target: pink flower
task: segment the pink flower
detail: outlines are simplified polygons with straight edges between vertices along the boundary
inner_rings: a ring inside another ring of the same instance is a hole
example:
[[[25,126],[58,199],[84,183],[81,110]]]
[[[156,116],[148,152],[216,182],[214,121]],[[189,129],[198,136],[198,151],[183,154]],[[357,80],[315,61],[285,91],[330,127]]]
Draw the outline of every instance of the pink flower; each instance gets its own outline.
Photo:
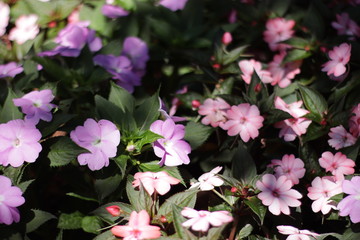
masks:
[[[0,124],[0,165],[7,166],[10,164],[13,167],[17,167],[21,166],[25,162],[33,163],[37,159],[42,148],[41,144],[38,142],[41,138],[41,134],[39,130],[35,128],[33,124],[25,122],[24,120],[18,119],[16,120],[12,120],[4,124]]]
[[[191,147],[187,142],[183,140],[185,133],[185,127],[180,124],[175,124],[173,120],[169,118],[164,121],[160,120],[155,121],[150,127],[151,131],[164,137],[159,139],[153,143],[154,152],[156,156],[161,157],[159,164],[161,165],[165,164],[167,166],[177,166],[183,164],[188,164],[190,161],[188,155],[191,151]]]
[[[286,141],[291,141],[295,140],[296,136],[301,136],[301,135],[306,133],[308,126],[312,123],[310,122],[312,121],[305,118],[294,118],[292,119],[287,119],[280,122],[275,123],[274,127],[278,128],[282,128],[281,129],[279,133],[279,137],[284,137],[285,142]]]
[[[182,224],[182,226],[187,227],[191,227],[192,230],[197,231],[207,232],[210,226],[211,225],[215,227],[218,227],[225,224],[230,222],[233,221],[233,218],[228,211],[217,211],[211,212],[203,210],[198,211],[194,209],[186,207],[181,211],[181,213],[184,217],[191,218]]]
[[[357,140],[354,136],[347,132],[345,128],[341,125],[330,129],[329,136],[331,139],[328,140],[329,145],[337,150],[341,149],[342,148],[350,146],[355,144],[356,140]]]
[[[342,184],[342,188],[344,193],[348,194],[349,195],[339,202],[338,206],[337,206],[340,212],[339,213],[340,216],[350,216],[350,220],[354,223],[356,223],[360,222],[360,176],[355,176],[350,180],[344,180]]]
[[[312,182],[311,187],[307,188],[309,193],[307,195],[311,200],[315,200],[312,204],[312,209],[315,213],[320,211],[324,214],[325,214],[329,213],[331,209],[336,209],[336,202],[332,200],[330,200],[330,198],[342,192],[341,185],[342,181],[337,181],[337,182],[331,177],[316,177]]]
[[[10,9],[8,5],[2,2],[0,2],[0,37],[3,36],[6,31],[6,28],[8,24],[9,20],[10,13]]]
[[[192,184],[193,185],[189,188],[199,188],[203,191],[206,191],[214,189],[214,187],[217,187],[223,185],[224,182],[220,177],[216,176],[222,169],[222,167],[218,166],[210,171],[210,172],[202,174],[198,179],[199,182]]]
[[[251,60],[243,60],[238,63],[240,69],[242,73],[241,78],[248,84],[250,84],[252,76],[254,72],[255,71],[263,83],[271,83],[273,80],[270,72],[266,70],[262,70],[262,68],[261,63],[253,59],[249,59]]]
[[[337,152],[334,156],[331,152],[327,151],[328,152],[324,152],[319,160],[319,163],[321,167],[325,168],[326,172],[331,172],[337,181],[342,180],[344,179],[344,175],[349,175],[354,173],[354,169],[355,163],[353,160],[349,159],[345,155],[340,152]]]
[[[285,213],[283,214],[290,215],[290,211],[289,207],[297,207],[301,205],[301,202],[298,200],[303,196],[297,191],[291,188],[293,183],[285,176],[281,176],[277,179],[274,175],[269,174],[265,174],[262,178],[263,179],[256,182],[256,187],[262,192],[258,194],[258,198],[263,201],[262,202],[265,206],[269,206],[269,210],[272,214],[276,215],[280,215],[280,213]]]
[[[47,89],[39,91],[33,91],[27,94],[20,98],[13,99],[14,105],[22,108],[22,112],[26,114],[25,120],[30,122],[34,124],[38,123],[40,119],[49,122],[52,120],[51,110],[56,107],[56,105],[49,103],[54,99],[54,95],[53,95],[51,90]]]
[[[138,213],[134,211],[131,213],[128,225],[122,226],[114,226],[111,230],[111,231],[115,236],[125,238],[122,240],[134,240],[151,239],[155,239],[160,237],[161,236],[160,227],[156,226],[150,225],[150,217],[148,213],[144,210],[142,210]]]
[[[174,185],[179,183],[181,181],[180,180],[170,176],[169,175],[168,173],[164,171],[159,171],[161,172],[139,172],[134,175],[133,187],[139,187],[141,184],[149,194],[150,195],[152,195],[155,191],[161,195],[163,195],[170,191],[170,185]]]
[[[264,41],[268,43],[271,50],[274,51],[280,50],[284,50],[290,47],[289,45],[280,42],[290,39],[293,35],[295,31],[292,30],[295,25],[295,21],[293,20],[287,20],[283,18],[278,17],[278,18],[269,19],[266,24],[266,30],[263,35],[264,35]]]
[[[13,41],[15,41],[20,45],[24,43],[28,40],[34,39],[37,35],[39,32],[39,28],[37,24],[38,16],[34,14],[32,14],[27,16],[23,15],[18,18],[15,23],[15,28],[11,29],[10,33],[9,34],[9,39]]]
[[[222,37],[222,43],[225,45],[229,45],[232,41],[232,36],[230,32],[225,32]]]
[[[207,98],[204,102],[199,108],[198,113],[205,116],[202,120],[201,122],[205,125],[210,125],[213,127],[218,127],[218,126],[223,124],[226,120],[226,112],[230,107],[230,105],[222,99],[220,98],[213,99]]]
[[[93,119],[88,118],[84,123],[84,126],[78,126],[75,130],[71,131],[70,136],[72,140],[80,146],[88,150],[90,153],[83,153],[78,156],[78,161],[80,165],[88,165],[89,169],[93,170],[98,170],[109,165],[109,157],[115,157],[117,152],[117,147],[120,142],[120,133],[115,124],[107,120],[101,120],[97,122]]]
[[[271,162],[270,167],[274,167],[275,175],[277,178],[281,176],[285,176],[292,182],[292,186],[299,183],[299,179],[301,179],[305,174],[304,162],[300,159],[295,157],[293,154],[289,155],[285,154],[282,159],[283,160],[273,159]]]
[[[332,22],[331,25],[337,30],[337,34],[339,35],[343,35],[354,36],[360,37],[360,29],[356,22],[350,19],[349,14],[344,12],[345,13],[337,14],[336,15],[337,22]]]
[[[182,10],[185,6],[188,0],[160,0],[159,5],[161,5],[166,8],[170,9],[172,11]]]
[[[345,65],[349,62],[351,54],[351,45],[350,45],[346,43],[342,43],[340,46],[336,46],[328,53],[330,60],[324,64],[323,65],[322,72],[327,72],[327,75],[333,75],[334,77],[338,77],[345,73],[346,69]]]
[[[277,84],[280,88],[284,88],[291,84],[291,80],[295,78],[296,75],[300,73],[300,67],[302,63],[302,61],[298,61],[288,62],[284,64],[281,63],[286,55],[286,53],[287,52],[283,51],[279,54],[275,55],[273,61],[269,63],[268,69],[271,74],[273,80],[271,83],[273,86]]]
[[[309,111],[305,109],[301,108],[303,101],[299,101],[291,103],[288,104],[279,97],[277,96],[275,99],[274,104],[276,109],[278,109],[288,113],[295,118],[299,118],[309,113]]]
[[[358,104],[352,111],[352,116],[350,118],[349,122],[349,126],[351,134],[355,137],[359,137],[360,135],[360,104]]]
[[[319,236],[319,234],[311,232],[307,230],[300,230],[292,226],[280,225],[281,226],[277,226],[278,232],[284,235],[290,235],[285,239],[288,240],[311,240],[310,236],[316,238],[316,236]]]

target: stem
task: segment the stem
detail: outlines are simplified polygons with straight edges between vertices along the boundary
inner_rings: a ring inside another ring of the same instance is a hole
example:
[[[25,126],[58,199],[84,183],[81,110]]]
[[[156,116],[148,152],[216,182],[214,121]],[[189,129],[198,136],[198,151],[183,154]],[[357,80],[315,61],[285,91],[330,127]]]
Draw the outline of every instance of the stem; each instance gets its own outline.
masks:
[[[229,202],[226,198],[217,191],[214,189],[211,190],[216,194],[216,195],[222,199],[227,203],[230,205],[228,206],[232,206],[233,204]]]

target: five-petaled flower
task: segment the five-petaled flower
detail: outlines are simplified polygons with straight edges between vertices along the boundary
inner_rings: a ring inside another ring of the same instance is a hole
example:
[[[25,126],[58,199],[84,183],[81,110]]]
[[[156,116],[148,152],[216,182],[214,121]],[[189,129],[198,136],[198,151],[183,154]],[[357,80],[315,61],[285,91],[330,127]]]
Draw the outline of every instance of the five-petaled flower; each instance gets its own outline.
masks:
[[[321,167],[325,168],[326,172],[330,172],[336,177],[334,178],[338,181],[344,179],[344,175],[348,175],[353,174],[355,170],[354,169],[355,163],[353,160],[346,158],[348,157],[340,152],[335,153],[335,155],[328,151],[324,152],[319,160],[319,163]]]
[[[319,234],[311,232],[308,230],[300,230],[292,226],[282,225],[278,225],[277,228],[279,232],[280,233],[284,235],[290,235],[285,239],[288,240],[311,240],[310,236],[315,238],[320,235]]]
[[[294,32],[293,28],[295,25],[295,21],[293,20],[287,20],[283,18],[278,17],[278,18],[269,19],[266,24],[266,30],[263,35],[264,35],[264,40],[268,43],[271,50],[274,51],[280,50],[284,50],[290,47],[288,44],[282,43],[281,42],[289,39],[293,36]]]
[[[213,99],[209,98],[205,100],[203,104],[199,106],[199,110],[198,111],[199,114],[205,116],[202,120],[201,122],[205,125],[210,125],[213,127],[217,127],[220,125],[221,127],[226,120],[226,112],[230,107],[230,105],[222,99],[218,97],[219,98]]]
[[[345,43],[340,44],[342,45],[336,46],[328,53],[330,60],[324,64],[323,65],[322,71],[327,73],[327,75],[331,76],[338,77],[342,75],[346,72],[346,64],[349,62],[351,54],[351,45]]]
[[[350,220],[354,223],[356,223],[360,222],[360,176],[355,176],[350,180],[344,180],[342,184],[342,189],[344,193],[349,194],[344,199],[339,202],[338,206],[337,206],[340,212],[339,213],[340,216],[350,216]]]
[[[282,158],[282,160],[276,159],[274,159],[270,162],[272,163],[268,166],[274,167],[275,175],[276,177],[285,176],[291,181],[293,185],[298,184],[300,179],[305,175],[305,172],[304,163],[301,159],[297,158],[292,154],[288,155],[289,154],[285,154]]]
[[[220,177],[216,176],[222,169],[222,167],[218,166],[217,166],[209,172],[202,174],[198,179],[199,182],[193,183],[191,187],[189,188],[199,188],[203,191],[206,191],[214,189],[214,187],[217,187],[223,185],[224,182]]]
[[[339,126],[331,128],[329,134],[328,134],[330,138],[328,141],[328,143],[329,145],[337,150],[341,149],[342,148],[354,145],[356,141],[356,138],[348,132],[346,130],[342,125]]]

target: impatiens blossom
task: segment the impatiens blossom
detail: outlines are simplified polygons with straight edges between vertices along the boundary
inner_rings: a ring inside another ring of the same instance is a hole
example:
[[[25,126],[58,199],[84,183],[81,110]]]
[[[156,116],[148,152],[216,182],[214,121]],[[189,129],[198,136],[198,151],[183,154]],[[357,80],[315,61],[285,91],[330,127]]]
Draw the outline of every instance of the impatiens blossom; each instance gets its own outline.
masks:
[[[8,5],[2,2],[0,2],[0,37],[4,35],[7,26],[9,21],[10,9]]]
[[[342,192],[341,185],[341,181],[336,182],[334,178],[332,177],[316,177],[312,182],[311,187],[307,188],[309,193],[307,195],[311,200],[315,200],[314,201],[311,205],[312,209],[315,213],[321,211],[323,215],[329,213],[331,209],[336,209],[336,202],[332,200],[330,200],[330,198]]]
[[[278,232],[284,235],[290,235],[285,239],[288,240],[311,240],[310,236],[315,238],[320,235],[319,234],[311,232],[308,230],[300,230],[292,226],[280,225],[281,226],[277,226]]]
[[[189,188],[199,188],[203,191],[211,190],[215,188],[213,187],[217,187],[223,185],[224,182],[220,177],[216,176],[222,169],[222,167],[218,166],[210,171],[210,172],[202,174],[198,179],[199,182],[192,184],[193,185]]]
[[[338,206],[337,206],[340,212],[339,213],[340,216],[350,216],[350,220],[354,223],[356,223],[360,222],[360,176],[355,176],[350,180],[344,180],[342,184],[342,189],[344,193],[349,194],[344,199],[339,202]]]
[[[301,179],[305,174],[304,162],[301,159],[297,158],[292,154],[289,155],[285,154],[282,159],[283,160],[273,159],[271,162],[270,167],[274,167],[275,175],[277,178],[281,176],[286,176],[292,183],[294,185],[299,183],[299,179]]]
[[[139,172],[134,175],[134,179],[135,179],[132,183],[133,187],[139,187],[141,184],[150,196],[151,195],[156,191],[158,194],[163,195],[170,191],[170,185],[175,185],[177,184],[181,181],[171,176],[166,172],[165,171],[161,171],[159,172]]]
[[[164,121],[158,120],[151,124],[150,129],[153,132],[164,137],[157,140],[153,144],[155,155],[161,158],[159,164],[169,166],[177,166],[183,164],[188,164],[190,161],[188,154],[191,152],[191,148],[189,144],[185,141],[183,139],[185,135],[185,127],[180,124],[175,124],[172,119],[167,119]]]
[[[350,45],[346,43],[343,43],[339,46],[335,46],[332,51],[331,49],[328,54],[330,59],[330,60],[324,64],[323,65],[322,71],[327,73],[327,75],[331,76],[338,77],[342,75],[346,72],[346,67],[345,65],[349,62],[351,54],[351,45]]]
[[[26,114],[25,120],[31,122],[36,125],[40,119],[48,122],[52,120],[51,110],[56,107],[56,105],[49,103],[54,99],[54,95],[53,95],[51,90],[47,89],[39,91],[36,90],[24,95],[23,97],[14,99],[13,100],[15,106],[21,107],[22,112]]]
[[[22,67],[18,64],[15,62],[9,62],[9,63],[1,65],[0,66],[0,78],[10,77],[12,78],[16,76],[18,74],[22,72],[23,72],[23,67]]]
[[[203,210],[198,211],[194,209],[187,207],[185,207],[181,212],[181,213],[184,217],[189,218],[191,218],[183,223],[182,222],[182,226],[187,227],[191,227],[192,230],[197,231],[207,232],[210,227],[211,226],[218,227],[233,221],[233,218],[228,211],[217,211],[211,212]]]
[[[9,35],[9,39],[13,41],[17,41],[15,42],[20,45],[24,43],[29,40],[31,40],[35,38],[39,32],[39,28],[37,24],[38,19],[38,15],[32,14],[27,16],[23,15],[18,18],[15,23],[15,28],[11,29]]]
[[[240,69],[242,73],[241,78],[248,84],[250,84],[252,76],[254,72],[254,70],[263,83],[269,83],[273,82],[273,80],[270,72],[266,70],[262,70],[262,68],[261,63],[253,59],[249,59],[251,60],[241,60],[238,64]]]
[[[350,19],[349,14],[344,12],[345,13],[337,14],[336,13],[336,17],[337,21],[331,23],[332,27],[333,27],[337,30],[337,34],[339,35],[343,35],[354,36],[360,37],[360,28],[355,21],[354,21]]]
[[[98,51],[102,46],[101,39],[95,36],[95,31],[88,28],[90,23],[86,21],[81,22],[77,22],[69,24],[63,29],[59,32],[57,38],[56,36],[55,43],[59,44],[53,49],[48,51],[42,52],[37,55],[42,56],[53,56],[58,54],[62,56],[71,57],[78,57],[83,47],[87,44],[89,48],[92,52]]]
[[[185,6],[188,0],[160,0],[159,5],[163,5],[162,6],[167,8],[171,10],[172,11],[182,10]]]
[[[130,59],[132,66],[134,74],[135,73],[140,77],[141,77],[145,74],[146,64],[149,59],[149,50],[147,45],[144,41],[139,38],[130,36],[132,37],[126,37],[123,43],[123,47],[122,49],[121,56],[125,56]]]
[[[88,165],[89,169],[93,170],[98,170],[109,165],[109,157],[116,157],[117,147],[120,142],[120,133],[115,124],[107,120],[101,120],[97,122],[93,119],[88,118],[84,123],[84,126],[77,126],[75,130],[71,131],[70,135],[71,139],[81,147],[87,149],[90,153],[84,153],[80,154],[77,158],[80,165]]]
[[[347,132],[345,128],[341,125],[336,127],[331,128],[329,134],[328,134],[330,138],[328,141],[329,145],[337,150],[341,149],[342,148],[354,145],[357,139],[354,136]]]
[[[221,126],[224,130],[228,130],[227,132],[229,136],[234,136],[239,134],[241,138],[244,142],[248,142],[250,138],[255,139],[259,134],[259,130],[263,125],[264,118],[260,114],[260,112],[257,106],[246,103],[243,103],[236,106],[232,106],[226,113],[227,118],[228,120]]]
[[[41,138],[41,134],[39,130],[32,124],[20,119],[16,119],[0,125],[0,165],[7,166],[10,164],[13,167],[17,167],[21,166],[25,162],[33,163],[37,159],[42,148],[41,144],[38,142]]]
[[[112,205],[107,207],[106,206],[106,210],[114,217],[117,217],[121,215],[122,211],[120,207],[116,205]]]
[[[294,34],[293,28],[295,25],[295,21],[293,20],[287,20],[283,18],[278,17],[278,18],[269,19],[266,24],[266,30],[263,35],[264,35],[264,40],[268,43],[270,48],[272,51],[283,50],[290,47],[289,45],[280,42],[290,39]]]
[[[204,102],[199,108],[198,113],[201,115],[206,116],[202,119],[201,123],[205,125],[210,125],[213,127],[217,127],[222,125],[226,120],[226,112],[230,107],[230,105],[222,99],[220,98],[213,99],[207,98]]]
[[[158,238],[161,236],[160,227],[156,226],[150,225],[150,217],[148,213],[144,210],[142,210],[138,213],[134,211],[131,213],[128,225],[118,226],[114,226],[111,230],[112,234],[113,234],[117,237],[121,237],[125,240],[133,240],[154,239]]]
[[[0,224],[2,223],[8,225],[12,224],[14,222],[18,223],[20,219],[20,215],[18,210],[19,209],[15,208],[21,205],[26,201],[22,195],[22,192],[20,188],[11,185],[11,181],[8,177],[2,176],[0,174],[0,187],[1,185],[0,192]]]
[[[130,13],[121,7],[120,6],[112,5],[114,1],[115,0],[106,0],[106,4],[102,6],[101,11],[103,15],[109,18],[116,18],[126,16]]]
[[[350,118],[349,123],[350,133],[355,137],[359,137],[360,135],[360,104],[359,104],[353,108],[352,111],[352,116]]]
[[[276,109],[278,109],[288,113],[295,118],[299,118],[309,113],[309,111],[305,109],[301,108],[303,101],[299,101],[287,104],[284,100],[277,96],[275,99],[274,104]]]
[[[275,215],[280,215],[280,213],[285,213],[283,214],[290,215],[290,211],[289,207],[297,207],[301,205],[301,202],[298,200],[303,196],[297,191],[291,188],[293,183],[285,176],[281,176],[277,178],[273,175],[269,174],[265,174],[261,180],[256,181],[256,187],[262,192],[257,195],[264,205],[269,207],[270,212]]]
[[[340,152],[337,152],[334,156],[331,152],[327,151],[328,152],[324,152],[319,160],[319,163],[321,167],[325,168],[326,172],[330,172],[334,176],[337,181],[339,180],[343,180],[344,179],[344,175],[349,175],[354,173],[354,169],[355,163],[353,160],[349,159],[345,155]]]
[[[284,64],[281,63],[286,55],[286,53],[287,52],[283,51],[279,54],[275,55],[273,61],[269,63],[268,69],[271,74],[272,80],[271,85],[277,85],[281,88],[284,88],[291,84],[291,80],[294,79],[295,76],[300,73],[300,67],[302,63],[302,61],[298,61],[288,62]]]
[[[280,122],[275,123],[274,126],[277,128],[281,128],[281,129],[279,133],[279,137],[283,137],[285,141],[294,141],[297,136],[300,136],[306,133],[307,129],[311,123],[311,121],[306,118],[295,118],[291,119],[287,119]]]

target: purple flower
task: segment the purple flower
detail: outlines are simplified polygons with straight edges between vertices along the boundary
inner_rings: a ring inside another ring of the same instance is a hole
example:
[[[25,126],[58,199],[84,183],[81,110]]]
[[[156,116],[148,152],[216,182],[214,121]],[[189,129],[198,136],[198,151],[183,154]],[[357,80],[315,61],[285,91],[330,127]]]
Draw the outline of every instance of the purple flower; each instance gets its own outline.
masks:
[[[141,80],[139,76],[132,71],[132,66],[131,62],[128,58],[124,56],[104,55],[98,55],[93,58],[95,64],[100,66],[104,68],[111,74],[112,74],[112,78],[117,80],[117,84],[122,87],[128,91],[132,93],[135,86],[139,86],[141,84]]]
[[[172,11],[182,10],[185,6],[188,0],[162,0],[158,3],[161,5],[171,10]]]
[[[110,4],[106,4],[102,7],[101,11],[103,15],[109,18],[116,18],[126,16],[130,13],[129,12],[118,6],[115,6]]]
[[[37,159],[42,148],[41,144],[38,142],[41,138],[41,134],[39,130],[35,128],[35,125],[24,121],[25,120],[17,119],[16,120],[12,120],[4,124],[0,124],[0,165],[6,166],[10,164],[13,167],[17,167],[21,166],[25,162],[33,162]]]
[[[14,222],[19,222],[20,218],[19,212],[17,208],[15,208],[21,205],[25,202],[24,196],[23,198],[22,196],[22,192],[19,188],[15,186],[11,186],[11,181],[8,177],[2,176],[0,176],[0,187],[1,185],[0,192],[0,223],[5,223],[3,224],[9,225],[13,223]]]
[[[30,122],[36,125],[39,121],[41,119],[48,122],[52,120],[51,110],[56,107],[56,105],[49,103],[54,99],[54,95],[53,95],[51,90],[46,89],[39,91],[33,91],[27,94],[20,98],[13,99],[14,104],[19,107],[21,107],[23,113],[26,114],[25,120]]]
[[[185,134],[185,130],[183,125],[179,124],[175,124],[172,119],[168,119],[164,121],[160,120],[155,121],[150,127],[151,131],[164,137],[164,138],[156,140],[153,144],[154,151],[156,156],[161,157],[159,164],[169,166],[177,166],[183,164],[188,164],[190,161],[188,155],[191,151],[191,148],[189,144],[183,140]]]
[[[350,220],[354,223],[356,223],[360,222],[360,176],[355,176],[350,180],[344,180],[342,184],[343,193],[350,194],[341,201],[339,203],[337,207],[340,210],[339,215],[341,216],[345,216],[349,215],[350,216]]]
[[[71,131],[70,136],[72,140],[80,146],[90,151],[90,153],[83,153],[78,156],[78,161],[80,165],[86,165],[92,170],[98,170],[104,167],[109,165],[109,157],[116,157],[117,147],[120,142],[120,133],[115,124],[107,120],[101,120],[97,122],[93,119],[88,119],[84,122],[84,126],[78,126],[75,130]]]
[[[15,62],[9,62],[9,63],[2,65],[0,65],[0,78],[11,77],[13,78],[14,77],[18,74],[22,72],[23,72],[23,68]]]
[[[145,42],[140,39],[136,37],[128,37],[124,40],[123,45],[123,49],[121,55],[129,58],[133,66],[133,71],[139,75],[140,78],[144,75],[147,61],[149,60],[148,48]]]
[[[37,55],[42,56],[53,56],[58,54],[62,56],[72,57],[76,57],[80,55],[81,49],[87,44],[92,52],[98,51],[102,46],[101,39],[95,36],[95,31],[88,28],[89,22],[83,21],[85,22],[78,22],[69,24],[63,29],[59,33],[55,41],[59,45],[52,50],[43,52],[42,52]]]

